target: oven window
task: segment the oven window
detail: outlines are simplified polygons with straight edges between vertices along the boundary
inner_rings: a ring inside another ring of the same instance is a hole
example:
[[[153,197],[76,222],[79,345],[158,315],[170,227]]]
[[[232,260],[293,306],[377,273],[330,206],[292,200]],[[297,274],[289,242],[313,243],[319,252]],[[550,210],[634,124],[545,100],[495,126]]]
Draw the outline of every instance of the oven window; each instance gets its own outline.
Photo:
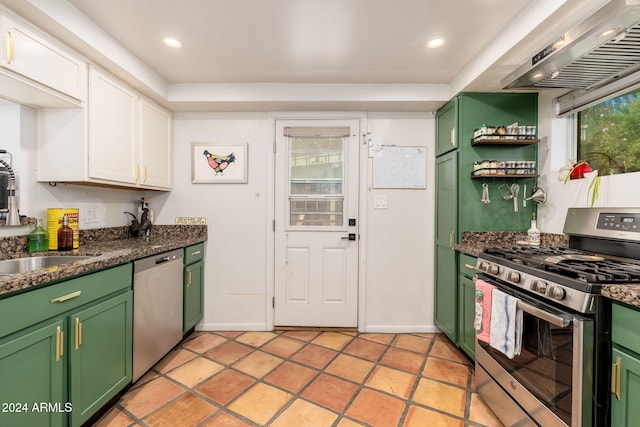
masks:
[[[490,355],[525,388],[534,395],[567,424],[571,426],[572,378],[572,368],[573,330],[572,326],[565,328],[558,327],[525,312],[523,316],[523,331],[522,350],[520,355],[510,359],[484,342],[479,342]]]

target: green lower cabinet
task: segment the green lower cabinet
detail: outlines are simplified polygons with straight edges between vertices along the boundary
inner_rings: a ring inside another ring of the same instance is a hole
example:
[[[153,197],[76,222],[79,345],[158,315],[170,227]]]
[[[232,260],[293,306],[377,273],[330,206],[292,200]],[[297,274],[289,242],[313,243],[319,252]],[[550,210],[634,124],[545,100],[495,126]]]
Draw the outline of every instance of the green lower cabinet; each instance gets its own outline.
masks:
[[[132,265],[127,264],[47,286],[0,300],[0,401],[0,426],[23,427],[42,427],[79,426],[87,420],[131,381],[132,349]]]
[[[611,427],[633,427],[640,426],[640,385],[640,330],[637,325],[640,321],[640,311],[618,304],[613,304],[612,315],[612,339],[613,343],[612,358],[611,417]]]
[[[24,427],[43,426],[66,426],[67,415],[64,411],[67,400],[64,394],[64,385],[66,381],[64,374],[65,359],[61,352],[64,329],[63,320],[59,319],[38,326],[20,334],[15,334],[0,341],[0,426]]]
[[[72,314],[68,317],[69,327],[67,344],[69,359],[69,394],[73,410],[70,414],[70,425],[74,427],[82,425],[86,421],[130,382],[132,378],[132,290]]]
[[[475,315],[475,286],[473,280],[465,276],[460,275],[459,278],[459,329],[459,346],[467,355],[473,359],[475,358],[475,342],[476,338],[474,325]]]
[[[184,267],[184,271],[185,275],[184,280],[184,291],[183,332],[186,332],[195,326],[203,317],[203,296],[204,262],[202,260]]]
[[[458,253],[458,311],[459,315],[458,320],[458,345],[470,358],[475,359],[475,345],[476,337],[474,324],[475,318],[475,284],[473,279],[476,272],[475,268],[476,258],[463,253]]]
[[[618,365],[619,372],[618,376],[619,382],[619,394],[613,393],[611,399],[611,426],[620,427],[635,427],[640,425],[640,407],[637,402],[640,402],[640,358],[618,349],[614,348],[612,353],[613,355],[613,363]]]

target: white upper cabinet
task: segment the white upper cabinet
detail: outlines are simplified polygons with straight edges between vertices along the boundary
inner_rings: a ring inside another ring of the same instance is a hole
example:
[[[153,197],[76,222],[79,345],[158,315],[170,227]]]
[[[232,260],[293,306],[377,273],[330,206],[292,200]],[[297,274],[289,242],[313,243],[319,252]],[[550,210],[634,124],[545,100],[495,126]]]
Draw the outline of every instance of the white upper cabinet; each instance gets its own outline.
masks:
[[[172,120],[170,112],[141,97],[139,103],[139,174],[138,180],[142,186],[170,189],[172,185],[172,149],[171,126]]]
[[[87,108],[71,110],[53,109],[41,110],[39,116],[39,140],[37,170],[37,180],[43,182],[59,182],[160,190],[170,190],[172,185],[172,159],[171,116],[170,112],[142,97],[128,86],[99,70],[91,68],[89,72],[89,88]]]
[[[18,100],[33,104],[38,102],[37,90],[40,89],[44,105],[40,106],[46,106],[45,95],[59,95],[58,98],[70,97],[67,103],[73,104],[74,100],[85,101],[87,97],[87,63],[59,47],[46,38],[30,28],[3,14],[0,14],[0,29],[2,36],[0,67],[3,77],[3,90],[7,91],[9,97],[15,98],[26,97]],[[36,100],[29,102],[29,96],[36,98]],[[61,106],[65,106],[64,99],[60,99]],[[10,76],[14,81],[7,80]]]
[[[138,153],[136,139],[137,94],[127,87],[101,72],[91,68],[89,84],[89,177],[137,185],[138,177]]]

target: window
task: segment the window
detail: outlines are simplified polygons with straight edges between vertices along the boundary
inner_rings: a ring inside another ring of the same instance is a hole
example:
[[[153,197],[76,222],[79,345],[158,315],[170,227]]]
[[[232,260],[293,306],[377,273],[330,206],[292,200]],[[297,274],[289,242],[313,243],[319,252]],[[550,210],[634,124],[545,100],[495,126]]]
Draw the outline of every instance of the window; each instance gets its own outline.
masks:
[[[600,175],[619,174],[629,172],[640,171],[640,90],[636,90],[620,96],[607,100],[577,113],[577,159],[588,162],[593,170],[598,170]]]
[[[289,201],[289,226],[317,229],[344,227],[345,189],[345,166],[346,145],[345,138],[350,135],[350,127],[286,127],[283,132],[289,139],[288,147],[289,187],[288,195]]]

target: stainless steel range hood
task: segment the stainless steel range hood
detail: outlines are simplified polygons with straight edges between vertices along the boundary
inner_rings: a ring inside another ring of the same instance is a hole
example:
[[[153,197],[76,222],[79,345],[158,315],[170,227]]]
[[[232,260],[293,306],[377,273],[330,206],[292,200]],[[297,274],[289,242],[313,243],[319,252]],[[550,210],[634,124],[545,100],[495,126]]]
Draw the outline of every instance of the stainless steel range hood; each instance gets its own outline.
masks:
[[[569,30],[532,56],[531,60],[517,69],[502,80],[501,85],[504,89],[523,88],[539,88],[592,89],[632,73],[640,69],[640,0],[611,0],[585,20]]]

